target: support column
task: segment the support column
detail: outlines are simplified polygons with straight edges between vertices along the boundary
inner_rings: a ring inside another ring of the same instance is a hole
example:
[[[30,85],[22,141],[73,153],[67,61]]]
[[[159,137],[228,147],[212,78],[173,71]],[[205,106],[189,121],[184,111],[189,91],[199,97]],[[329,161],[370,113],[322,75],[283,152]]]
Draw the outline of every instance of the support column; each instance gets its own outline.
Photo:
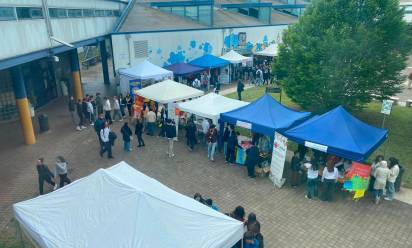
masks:
[[[24,80],[23,74],[22,70],[20,66],[16,66],[11,69],[11,73],[13,81],[13,85],[16,101],[17,108],[19,113],[20,121],[22,129],[25,142],[28,146],[36,143],[35,135],[30,112],[29,102],[27,98],[27,95]]]
[[[74,97],[76,101],[83,98],[83,92],[81,82],[80,69],[78,56],[77,49],[74,49],[70,51],[70,61],[71,65],[72,77],[74,93]]]
[[[103,40],[99,42],[100,53],[101,57],[102,68],[103,74],[104,84],[110,84],[109,72],[108,67],[107,56],[108,58],[107,53],[105,39],[103,39]]]

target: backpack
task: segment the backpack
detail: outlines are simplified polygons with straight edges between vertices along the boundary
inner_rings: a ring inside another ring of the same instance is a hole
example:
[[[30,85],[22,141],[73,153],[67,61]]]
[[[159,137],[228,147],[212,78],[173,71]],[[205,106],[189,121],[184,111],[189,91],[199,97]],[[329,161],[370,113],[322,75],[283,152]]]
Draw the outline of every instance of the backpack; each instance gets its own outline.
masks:
[[[114,143],[114,142],[117,138],[117,136],[115,132],[111,131],[109,133],[109,141],[113,147]]]

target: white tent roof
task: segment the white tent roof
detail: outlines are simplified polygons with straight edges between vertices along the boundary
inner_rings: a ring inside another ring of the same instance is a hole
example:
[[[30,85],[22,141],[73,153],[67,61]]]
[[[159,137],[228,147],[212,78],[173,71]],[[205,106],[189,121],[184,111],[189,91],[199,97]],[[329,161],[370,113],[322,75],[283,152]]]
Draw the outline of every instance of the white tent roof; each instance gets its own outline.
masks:
[[[221,58],[231,62],[231,63],[235,64],[245,62],[254,60],[252,59],[254,58],[244,56],[240,54],[233,50],[230,50],[229,52],[220,57]]]
[[[171,189],[134,169],[124,162],[120,163],[108,169],[101,169],[86,177],[78,180],[54,192],[29,200],[14,204],[14,214],[25,232],[41,247],[99,247],[103,248],[122,247],[166,247],[185,248],[189,247],[210,248],[221,248],[230,247],[243,237],[243,223],[233,219]]]
[[[265,56],[274,57],[278,55],[278,44],[275,43],[268,46],[268,47],[261,51],[254,53],[257,55]]]
[[[202,91],[186,85],[170,80],[164,80],[164,81],[154,84],[139,90],[137,92],[138,95],[148,99],[150,99],[163,104],[178,101],[195,97],[201,96],[205,93]]]
[[[250,103],[229,98],[213,93],[209,93],[209,94],[193,100],[185,102],[179,103],[177,105],[180,110],[194,114],[200,116],[214,120],[217,122],[221,113],[227,112],[241,107],[246,105]]]
[[[145,60],[127,69],[120,69],[119,72],[120,75],[124,75],[130,78],[136,79],[147,80],[151,79],[156,80],[161,80],[165,78],[166,77],[171,77],[173,76],[173,72],[160,67],[153,64],[147,60]]]

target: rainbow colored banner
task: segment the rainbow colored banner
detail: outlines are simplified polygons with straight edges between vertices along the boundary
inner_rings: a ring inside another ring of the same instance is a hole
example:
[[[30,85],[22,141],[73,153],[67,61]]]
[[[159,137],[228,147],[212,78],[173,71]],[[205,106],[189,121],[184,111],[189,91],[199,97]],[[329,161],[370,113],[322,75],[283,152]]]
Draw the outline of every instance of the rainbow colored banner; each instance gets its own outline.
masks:
[[[358,200],[364,196],[365,192],[368,188],[369,184],[371,171],[371,167],[369,165],[361,164],[353,161],[351,169],[347,172],[345,176],[345,180],[343,185],[344,189],[354,193],[354,200]]]

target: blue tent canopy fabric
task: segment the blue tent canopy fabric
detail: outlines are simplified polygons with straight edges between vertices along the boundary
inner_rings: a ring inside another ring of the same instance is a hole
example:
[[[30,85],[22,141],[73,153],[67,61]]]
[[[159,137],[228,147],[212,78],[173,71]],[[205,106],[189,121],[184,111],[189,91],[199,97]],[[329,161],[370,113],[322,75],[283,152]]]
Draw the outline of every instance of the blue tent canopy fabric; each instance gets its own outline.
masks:
[[[206,69],[196,66],[186,63],[177,63],[165,67],[165,69],[172,71],[173,71],[174,75],[186,75],[196,73],[204,70]]]
[[[205,68],[211,69],[223,67],[229,65],[230,63],[229,61],[225,60],[210,54],[206,54],[196,59],[192,60],[189,64],[200,67]]]
[[[376,148],[386,140],[388,131],[386,129],[382,129],[371,126],[361,121],[350,114],[341,106],[340,106],[320,116],[316,116],[297,126],[285,132],[285,135],[290,139],[300,144],[316,149],[320,147],[326,152],[341,157],[355,161],[365,161]]]
[[[252,131],[273,137],[275,131],[282,133],[283,131],[300,121],[310,116],[311,112],[301,112],[290,109],[281,104],[268,94],[265,95],[246,106],[221,114],[220,119],[221,123],[226,122],[235,125],[242,123],[250,124]]]

